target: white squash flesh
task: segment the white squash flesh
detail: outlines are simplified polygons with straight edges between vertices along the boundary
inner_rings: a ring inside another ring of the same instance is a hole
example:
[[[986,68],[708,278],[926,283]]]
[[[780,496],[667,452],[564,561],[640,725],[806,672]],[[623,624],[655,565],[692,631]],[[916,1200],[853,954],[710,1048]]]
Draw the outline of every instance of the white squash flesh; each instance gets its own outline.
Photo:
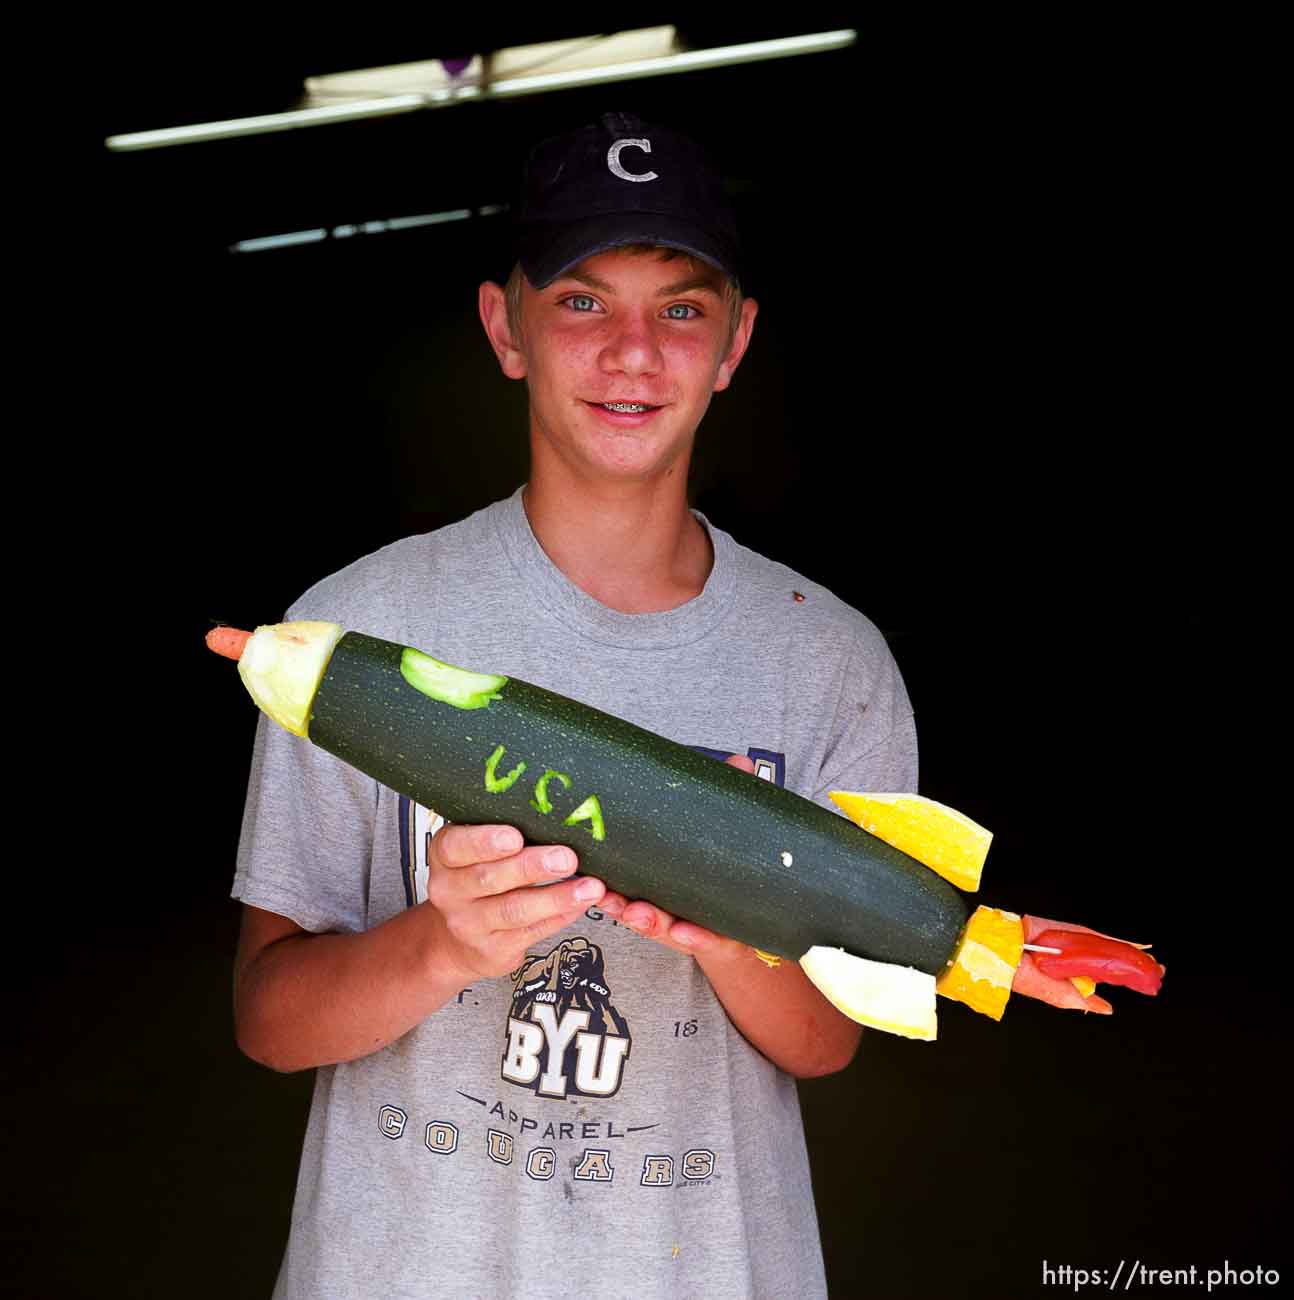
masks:
[[[240,676],[259,708],[285,729],[301,737],[307,737],[311,705],[333,650],[343,634],[342,627],[330,622],[298,621],[257,628],[248,641],[238,664]]]
[[[860,958],[838,948],[814,946],[799,960],[807,976],[831,1003],[846,1016],[865,1026],[923,1041],[934,1041],[936,1037],[936,982],[934,976],[912,968]]]

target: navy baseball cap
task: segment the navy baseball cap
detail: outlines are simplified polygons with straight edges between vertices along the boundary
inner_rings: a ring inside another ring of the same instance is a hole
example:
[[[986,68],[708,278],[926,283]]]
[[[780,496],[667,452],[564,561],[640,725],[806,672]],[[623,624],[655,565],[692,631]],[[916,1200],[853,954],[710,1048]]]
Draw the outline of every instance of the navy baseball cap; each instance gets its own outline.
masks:
[[[741,253],[735,219],[718,169],[699,144],[676,131],[621,113],[606,113],[595,123],[541,142],[531,152],[525,167],[517,228],[520,264],[532,287],[543,288],[585,258],[610,249],[635,244],[650,244],[679,249],[713,265],[736,284]]]

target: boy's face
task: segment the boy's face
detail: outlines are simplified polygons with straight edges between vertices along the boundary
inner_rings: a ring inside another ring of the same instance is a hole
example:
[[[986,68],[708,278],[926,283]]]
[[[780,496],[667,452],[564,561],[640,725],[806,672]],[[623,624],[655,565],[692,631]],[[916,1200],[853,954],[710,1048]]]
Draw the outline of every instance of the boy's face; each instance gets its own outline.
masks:
[[[556,457],[579,476],[635,480],[685,470],[695,433],[713,394],[727,386],[748,342],[757,305],[748,299],[734,333],[722,275],[704,263],[682,256],[663,261],[658,253],[614,250],[590,257],[541,291],[523,284],[520,339],[515,339],[517,364],[506,373],[528,379],[533,457]]]

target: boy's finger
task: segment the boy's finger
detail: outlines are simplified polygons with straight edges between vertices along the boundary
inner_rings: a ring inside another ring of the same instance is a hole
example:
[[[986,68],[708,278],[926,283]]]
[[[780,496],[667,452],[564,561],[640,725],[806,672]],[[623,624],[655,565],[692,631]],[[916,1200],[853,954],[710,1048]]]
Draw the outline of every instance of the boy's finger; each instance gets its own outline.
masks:
[[[591,904],[598,902],[606,892],[603,883],[589,876],[541,889],[520,888],[490,899],[486,916],[486,928],[495,931],[510,931],[528,929],[561,919],[561,924],[566,924]]]
[[[473,899],[504,895],[515,890],[538,885],[547,885],[570,876],[578,866],[578,857],[571,849],[559,846],[532,846],[519,853],[500,860],[475,863],[454,872],[450,884],[452,896],[464,899]]]
[[[430,853],[441,866],[451,869],[460,869],[480,863],[498,861],[520,853],[524,843],[521,833],[512,827],[504,825],[470,825],[448,824],[432,840]]]

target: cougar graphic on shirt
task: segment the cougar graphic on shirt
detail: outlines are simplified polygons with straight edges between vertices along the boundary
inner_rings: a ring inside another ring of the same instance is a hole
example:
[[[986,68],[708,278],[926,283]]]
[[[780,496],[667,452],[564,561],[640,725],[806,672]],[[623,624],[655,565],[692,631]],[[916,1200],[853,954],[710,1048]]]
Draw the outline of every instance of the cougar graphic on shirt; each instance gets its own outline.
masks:
[[[602,949],[582,937],[563,940],[545,956],[528,957],[513,976],[514,986],[501,1069],[502,1079],[542,1096],[560,1098],[572,1094],[609,1098],[619,1090],[631,1044],[629,1025],[615,1007],[606,979]]]

